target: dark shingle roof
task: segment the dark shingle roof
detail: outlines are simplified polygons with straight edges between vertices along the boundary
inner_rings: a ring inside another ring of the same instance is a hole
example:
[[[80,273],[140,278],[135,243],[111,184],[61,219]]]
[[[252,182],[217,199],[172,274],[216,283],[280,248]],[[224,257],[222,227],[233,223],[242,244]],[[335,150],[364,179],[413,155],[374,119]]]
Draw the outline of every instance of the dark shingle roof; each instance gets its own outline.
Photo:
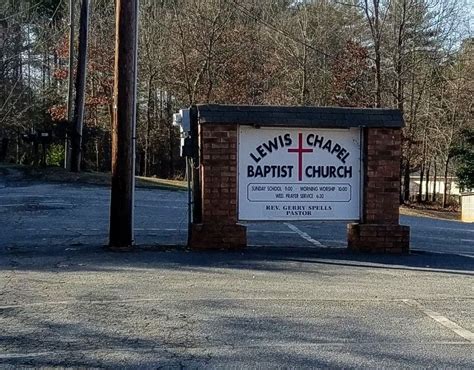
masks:
[[[402,115],[400,111],[396,109],[362,108],[320,107],[294,106],[261,106],[239,105],[197,105],[199,123],[210,124],[214,123],[282,127],[310,127],[333,128],[364,127],[379,127],[396,128],[403,127],[404,123]]]

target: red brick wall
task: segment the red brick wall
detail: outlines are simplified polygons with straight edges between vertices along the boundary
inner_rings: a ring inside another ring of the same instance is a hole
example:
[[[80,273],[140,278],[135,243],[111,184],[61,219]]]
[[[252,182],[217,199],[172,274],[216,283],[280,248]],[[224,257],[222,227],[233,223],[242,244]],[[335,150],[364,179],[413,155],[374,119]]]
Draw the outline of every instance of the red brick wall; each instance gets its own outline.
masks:
[[[409,227],[400,225],[390,224],[362,224],[354,223],[352,224],[348,224],[348,248],[351,250],[363,252],[400,254],[409,252]]]
[[[366,130],[364,135],[365,147],[365,165],[363,211],[363,218],[360,223],[348,224],[348,247],[352,250],[368,252],[395,253],[406,253],[409,249],[409,227],[399,225],[400,158],[401,154],[401,129],[371,128]]]
[[[365,140],[366,149],[365,154],[365,175],[364,194],[363,223],[399,224],[399,200],[400,178],[401,130],[399,129],[375,128],[366,129]]]
[[[238,125],[200,124],[201,178],[202,224],[196,224],[192,226],[190,242],[192,248],[199,249],[233,249],[246,247],[246,227],[237,224],[238,215],[237,204],[237,178],[238,174],[237,163]]]
[[[201,132],[201,178],[203,221],[209,222],[228,223],[235,223],[237,220],[237,142],[238,125],[207,125],[205,124],[200,126]]]

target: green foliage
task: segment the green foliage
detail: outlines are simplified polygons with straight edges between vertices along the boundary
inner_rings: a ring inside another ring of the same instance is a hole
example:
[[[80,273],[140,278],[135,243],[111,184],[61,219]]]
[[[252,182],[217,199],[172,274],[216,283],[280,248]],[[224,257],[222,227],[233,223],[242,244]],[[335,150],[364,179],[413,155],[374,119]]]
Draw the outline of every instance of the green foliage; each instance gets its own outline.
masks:
[[[463,139],[462,143],[453,150],[453,156],[455,157],[457,166],[456,167],[456,173],[461,189],[465,190],[474,189],[474,129],[470,129],[463,132]]]
[[[51,166],[62,166],[64,161],[64,146],[59,144],[54,144],[50,146],[49,147],[47,153],[47,164]]]

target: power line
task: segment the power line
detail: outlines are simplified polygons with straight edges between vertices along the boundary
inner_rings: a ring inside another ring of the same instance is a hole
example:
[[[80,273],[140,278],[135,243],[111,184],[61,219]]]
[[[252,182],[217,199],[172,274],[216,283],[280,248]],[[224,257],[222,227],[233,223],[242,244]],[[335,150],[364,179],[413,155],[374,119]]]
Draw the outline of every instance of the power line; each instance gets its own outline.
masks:
[[[35,52],[39,47],[47,44],[47,40],[48,42],[64,31],[63,29],[60,29],[54,33],[47,38],[42,40],[42,42],[36,44],[34,48],[29,52]],[[13,108],[21,97],[30,86],[25,86],[20,93],[13,104],[10,105],[10,109],[6,112],[0,120],[1,123],[8,117]],[[6,100],[0,110],[3,111],[3,109],[9,101],[12,96],[15,89],[18,83],[21,79],[20,75],[11,90]],[[59,9],[62,4],[63,0],[60,0],[57,6],[54,11],[50,20],[47,24],[47,27],[51,26],[55,16]],[[19,53],[6,59],[5,62],[8,62],[13,59],[21,55],[25,52],[23,51]],[[36,7],[43,2],[41,0],[37,3],[33,7]],[[29,44],[27,47],[29,47],[34,44]],[[21,113],[25,111],[24,109]]]
[[[41,39],[41,42],[34,41],[25,46],[26,49],[16,54],[10,56],[3,61],[5,63],[18,57],[25,53],[26,50],[30,47],[34,45],[36,46],[29,52],[32,52],[36,51],[39,47],[47,45],[47,41],[50,41],[56,37],[61,33],[62,33],[66,30],[66,26],[63,28],[59,29],[48,37],[46,38]]]
[[[0,20],[0,21],[4,21],[17,16],[21,14],[37,8],[38,7],[42,4],[43,0],[40,0],[35,4],[26,9],[22,10],[18,12],[7,16],[1,19]],[[51,19],[49,23],[50,24],[52,20],[53,20],[59,9],[61,5],[63,0],[60,0],[52,15]]]
[[[60,0],[58,4],[51,17],[51,19],[49,23],[49,25],[51,24],[54,19],[54,18],[59,10],[59,9],[62,4],[63,0]]]
[[[324,56],[324,57],[335,58],[334,56],[327,53],[301,40],[294,37],[288,33],[278,28],[272,24],[266,21],[259,17],[252,14],[251,10],[240,4],[234,0],[229,0],[239,11],[243,13],[247,16],[260,23],[270,29],[274,31],[279,33],[289,39],[295,42],[299,43],[320,54]]]
[[[34,47],[32,51],[36,51],[39,46],[47,44],[46,43],[46,42],[51,40],[56,37],[59,33],[63,32],[65,30],[59,29],[61,30],[57,31],[48,37],[41,40],[43,44],[36,42],[31,43],[25,46],[28,48],[32,45],[36,44],[35,49]],[[64,0],[60,0],[57,6],[54,11],[52,16],[46,26],[47,27],[51,26],[52,22],[60,7],[63,1]],[[4,60],[4,62],[7,62],[21,55],[25,52],[23,51],[19,53],[9,57]],[[41,3],[43,1],[41,0],[40,1],[37,5]]]
[[[4,21],[17,16],[30,10],[32,10],[36,8],[42,4],[43,0],[39,0],[37,3],[31,6],[30,7],[13,14],[7,16],[1,19],[0,20],[0,21]]]

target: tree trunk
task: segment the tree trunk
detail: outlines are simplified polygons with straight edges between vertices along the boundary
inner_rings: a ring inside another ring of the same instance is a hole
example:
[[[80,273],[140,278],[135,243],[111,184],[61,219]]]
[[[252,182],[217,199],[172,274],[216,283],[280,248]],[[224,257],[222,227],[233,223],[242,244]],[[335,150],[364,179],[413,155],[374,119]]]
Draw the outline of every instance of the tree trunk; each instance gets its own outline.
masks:
[[[397,106],[403,115],[404,109],[404,95],[403,72],[403,63],[404,39],[405,26],[406,10],[406,3],[407,2],[403,1],[402,6],[402,11],[401,20],[398,29],[397,39],[396,66],[396,86]]]
[[[417,201],[419,203],[421,203],[422,199],[423,191],[424,170],[424,164],[422,164],[420,170],[420,181],[418,190]]]
[[[31,104],[32,100],[31,78],[31,61],[30,32],[30,27],[28,23],[27,30],[27,46],[28,44],[27,53],[27,74],[28,98],[28,103]],[[44,72],[44,67],[43,70]]]
[[[6,158],[8,152],[9,140],[8,138],[2,138],[0,153],[0,161],[4,161]]]
[[[307,91],[308,93],[307,86],[307,47],[305,43],[303,46],[302,77],[300,96],[300,105],[305,106],[307,103]]]
[[[70,168],[70,140],[68,132],[71,126],[73,117],[73,87],[74,53],[74,17],[75,19],[74,10],[74,0],[70,0],[69,5],[69,50],[68,73],[68,84],[67,107],[67,117],[68,125],[65,136],[64,149],[64,161],[63,165],[65,169]]]
[[[21,140],[19,132],[17,132],[16,139],[16,149],[15,160],[15,164],[20,164],[19,156],[20,148],[20,142]]]
[[[409,202],[410,200],[410,163],[408,160],[405,165],[404,172],[404,202]]]
[[[38,166],[39,160],[39,145],[38,140],[35,139],[33,143],[33,166],[36,167]]]
[[[382,103],[381,94],[382,83],[381,68],[381,40],[380,19],[379,8],[380,4],[380,0],[372,0],[373,11],[370,11],[369,0],[364,0],[364,11],[369,25],[374,46],[375,62],[375,107],[381,107]]]
[[[432,199],[431,199],[433,203],[436,202],[437,198],[436,194],[437,174],[437,164],[435,159],[434,164],[434,168],[433,185],[433,190]]]
[[[42,167],[46,167],[47,163],[46,159],[47,153],[47,145],[46,143],[42,143],[42,152],[41,165]]]
[[[376,107],[378,108],[382,106],[381,91],[382,86],[381,65],[381,52],[380,47],[381,41],[381,37],[379,8],[379,0],[373,0],[374,10],[374,22],[375,34],[376,36],[374,42],[375,59],[376,77]]]
[[[166,119],[168,126],[169,153],[169,178],[174,178],[175,171],[174,160],[174,140],[173,130],[174,126],[172,125],[171,96],[170,94],[167,94],[166,109]]]
[[[443,208],[446,208],[447,206],[447,197],[448,179],[448,172],[450,157],[448,156],[445,162],[444,175],[444,182],[443,201],[443,205],[442,203]]]
[[[404,170],[403,159],[400,159],[399,174],[400,179],[399,198],[399,204],[402,205],[404,204],[404,189],[403,178]]]
[[[99,172],[99,147],[98,138],[96,138],[95,141],[96,163],[96,172]]]
[[[423,142],[423,148],[422,161],[420,169],[420,180],[418,192],[417,201],[419,203],[421,203],[423,198],[423,184],[425,168],[427,144],[426,139],[426,130],[425,132]]]
[[[150,133],[152,122],[152,109],[154,108],[153,89],[152,81],[154,76],[152,74],[149,79],[148,88],[148,94],[147,113],[147,117],[145,135],[144,161],[144,177],[148,176],[149,166],[149,145]]]
[[[425,190],[425,194],[424,201],[427,202],[429,201],[429,190],[430,172],[430,168],[431,162],[428,162],[427,168],[426,171],[426,177]]]
[[[84,116],[85,92],[86,88],[87,58],[88,25],[90,0],[82,0],[80,18],[79,41],[79,50],[77,71],[76,80],[76,96],[74,114],[74,126],[72,134],[71,170],[74,172],[80,172],[81,168],[82,152],[82,136]]]
[[[41,69],[42,73],[42,90],[45,91],[46,89],[46,67],[48,58],[48,54],[46,50],[44,50],[42,57],[43,58],[42,63]],[[42,99],[43,101],[43,105],[45,102],[45,94],[41,94],[43,95]]]

